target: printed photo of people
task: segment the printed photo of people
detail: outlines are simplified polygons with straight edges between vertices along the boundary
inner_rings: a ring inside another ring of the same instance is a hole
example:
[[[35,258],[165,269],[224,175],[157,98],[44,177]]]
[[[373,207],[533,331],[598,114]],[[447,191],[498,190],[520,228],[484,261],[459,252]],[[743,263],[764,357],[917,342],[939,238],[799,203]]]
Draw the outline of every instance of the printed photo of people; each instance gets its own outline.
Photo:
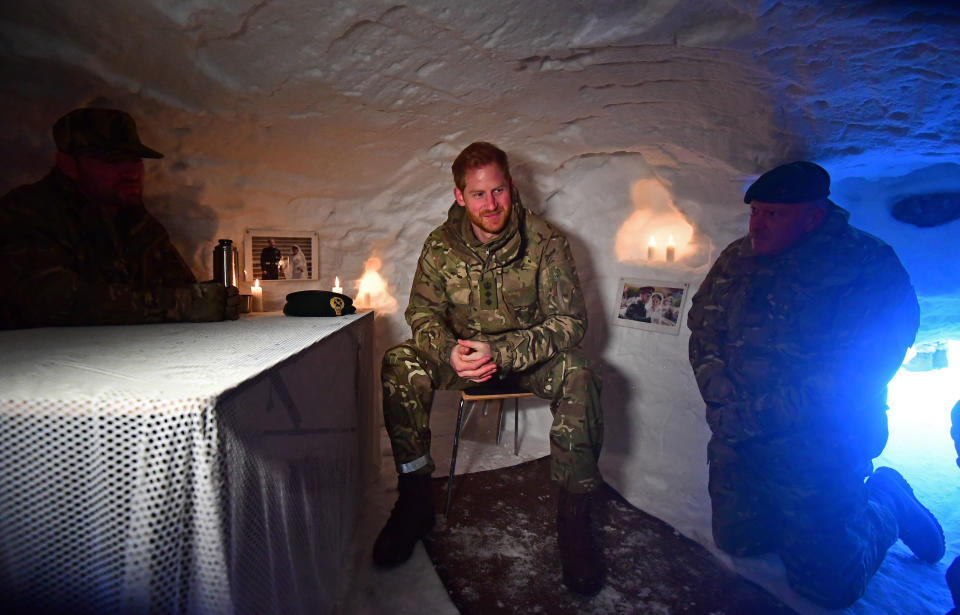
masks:
[[[645,283],[641,281],[621,280],[620,302],[617,315],[618,323],[633,327],[632,323],[645,323],[652,326],[638,328],[673,330],[678,330],[684,296],[687,289],[687,285],[670,286],[653,283]],[[618,322],[622,320],[630,322]]]
[[[267,236],[253,235],[251,244],[253,259],[252,265],[253,271],[253,278],[264,280],[305,280],[314,279],[314,260],[312,252],[313,248],[311,238],[302,236]]]

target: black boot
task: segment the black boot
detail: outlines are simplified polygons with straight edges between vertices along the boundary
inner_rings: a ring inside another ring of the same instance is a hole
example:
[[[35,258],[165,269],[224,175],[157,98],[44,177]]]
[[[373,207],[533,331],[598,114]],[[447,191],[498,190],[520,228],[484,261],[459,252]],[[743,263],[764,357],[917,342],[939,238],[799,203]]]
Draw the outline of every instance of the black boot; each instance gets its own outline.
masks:
[[[919,502],[910,486],[900,473],[890,467],[878,467],[866,483],[870,497],[893,509],[899,528],[899,538],[919,559],[932,563],[939,561],[943,557],[945,550],[944,534],[935,516]]]
[[[590,596],[597,594],[603,586],[603,562],[601,552],[592,535],[590,525],[590,513],[592,498],[590,493],[575,494],[560,488],[559,494],[557,519],[558,539],[563,575],[563,583],[571,590],[579,594]]]
[[[418,540],[434,527],[435,517],[429,475],[401,474],[398,478],[399,497],[386,524],[376,539],[373,550],[373,560],[376,566],[389,567],[398,565],[409,559]]]

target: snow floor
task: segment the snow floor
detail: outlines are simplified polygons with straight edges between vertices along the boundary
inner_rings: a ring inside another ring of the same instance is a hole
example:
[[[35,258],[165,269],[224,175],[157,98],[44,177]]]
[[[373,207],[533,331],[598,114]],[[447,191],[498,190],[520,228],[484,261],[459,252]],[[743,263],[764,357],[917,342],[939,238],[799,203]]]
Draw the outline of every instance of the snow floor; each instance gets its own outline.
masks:
[[[944,581],[945,570],[960,551],[960,470],[949,431],[949,411],[960,396],[960,342],[950,342],[948,354],[949,368],[923,372],[900,370],[888,389],[890,440],[882,456],[874,464],[896,467],[912,485],[917,495],[939,518],[947,539],[947,555],[933,566],[919,561],[899,542],[892,547],[865,595],[856,605],[842,612],[851,615],[923,615],[947,613],[952,603]],[[353,580],[340,612],[358,615],[433,613],[438,615],[457,614],[420,543],[409,563],[387,572],[373,568],[370,558],[371,547],[396,498],[396,480],[388,441],[383,433],[381,444],[383,456],[380,480],[366,488],[358,528],[352,545],[349,564]],[[512,408],[507,412],[502,442],[461,440],[457,469],[458,474],[498,468],[533,459],[550,453],[546,436],[550,412],[535,401],[521,402],[520,456],[513,456]],[[799,598],[786,585],[778,557],[740,559],[732,564],[740,573],[768,589],[804,615],[830,613]],[[435,476],[447,475],[456,415],[456,396],[450,392],[439,392],[436,408],[450,408],[449,412],[433,410]]]

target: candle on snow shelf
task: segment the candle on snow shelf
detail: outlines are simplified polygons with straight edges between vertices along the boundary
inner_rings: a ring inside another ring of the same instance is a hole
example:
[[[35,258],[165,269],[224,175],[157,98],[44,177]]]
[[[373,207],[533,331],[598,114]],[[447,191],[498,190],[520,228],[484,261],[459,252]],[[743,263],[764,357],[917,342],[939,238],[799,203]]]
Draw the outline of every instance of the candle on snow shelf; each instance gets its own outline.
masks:
[[[262,288],[260,285],[259,279],[255,279],[255,283],[251,288],[252,299],[251,312],[263,312],[263,305]]]
[[[666,262],[673,262],[675,259],[675,247],[673,235],[670,235],[666,249]]]
[[[337,275],[335,278],[335,284],[332,290],[335,293],[342,294],[343,290],[343,289],[340,285],[339,277]]]
[[[654,260],[656,244],[655,238],[652,234],[648,243],[647,254],[647,260]]]

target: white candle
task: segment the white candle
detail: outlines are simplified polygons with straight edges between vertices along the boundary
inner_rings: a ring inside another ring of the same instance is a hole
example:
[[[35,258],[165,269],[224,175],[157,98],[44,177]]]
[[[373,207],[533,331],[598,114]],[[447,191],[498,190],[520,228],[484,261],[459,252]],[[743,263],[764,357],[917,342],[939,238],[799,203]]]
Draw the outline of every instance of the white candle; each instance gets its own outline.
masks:
[[[647,252],[647,256],[648,260],[653,260],[655,255],[655,251],[656,243],[655,238],[652,234],[649,241]]]
[[[335,284],[332,290],[335,294],[336,293],[342,294],[343,290],[343,289],[340,285],[339,278],[337,275],[335,278]]]
[[[251,312],[262,312],[263,308],[262,287],[260,286],[259,279],[255,279],[255,284],[251,287],[252,299]]]
[[[673,262],[675,259],[675,248],[674,239],[672,235],[670,235],[666,249],[666,262]]]

